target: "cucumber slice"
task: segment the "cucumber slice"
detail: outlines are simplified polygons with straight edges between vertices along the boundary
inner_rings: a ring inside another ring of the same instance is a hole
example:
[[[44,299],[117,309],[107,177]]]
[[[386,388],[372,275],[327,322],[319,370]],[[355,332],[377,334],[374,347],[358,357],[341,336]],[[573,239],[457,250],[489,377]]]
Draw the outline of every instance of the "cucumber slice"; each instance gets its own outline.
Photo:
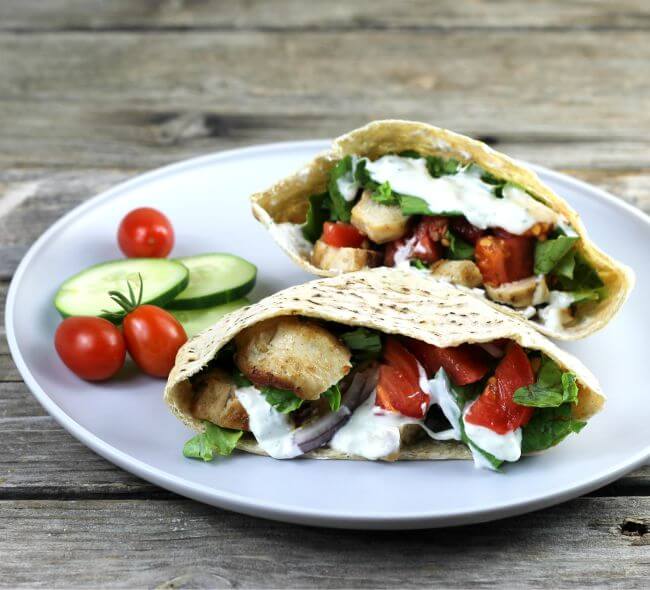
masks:
[[[246,298],[242,298],[235,301],[203,309],[189,310],[169,310],[172,315],[174,315],[183,326],[189,339],[190,338],[217,322],[221,317],[234,310],[249,304],[249,302]]]
[[[172,260],[149,258],[135,258],[112,261],[95,265],[73,276],[63,283],[55,297],[54,305],[63,317],[76,316],[97,316],[111,318],[111,313],[121,313],[121,308],[109,297],[108,292],[112,290],[128,293],[128,280],[137,295],[139,288],[139,274],[143,281],[143,303],[163,306],[185,289],[189,281],[189,271],[181,264]]]
[[[255,285],[257,269],[254,265],[240,257],[225,253],[213,253],[175,259],[189,269],[190,275],[188,287],[166,306],[171,309],[199,309],[213,306],[235,300],[247,294]]]

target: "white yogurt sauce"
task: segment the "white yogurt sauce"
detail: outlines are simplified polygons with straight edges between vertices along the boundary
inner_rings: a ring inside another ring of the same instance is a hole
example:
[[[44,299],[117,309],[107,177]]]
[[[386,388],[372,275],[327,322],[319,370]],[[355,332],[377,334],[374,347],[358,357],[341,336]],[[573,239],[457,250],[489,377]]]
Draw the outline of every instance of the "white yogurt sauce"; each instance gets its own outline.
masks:
[[[387,411],[375,405],[376,394],[374,390],[366,401],[358,407],[349,420],[334,436],[330,441],[329,446],[334,450],[372,460],[380,459],[396,453],[400,447],[400,426],[419,422],[418,420],[404,416],[398,413]]]
[[[354,171],[359,158],[352,156],[352,163],[351,170],[337,179],[337,187],[346,202],[350,202],[354,200],[360,186],[358,182],[354,178]]]
[[[446,372],[441,368],[436,374],[434,379],[430,380],[428,391],[431,400],[431,404],[438,404],[451,426],[451,429],[435,433],[435,432],[425,429],[428,435],[437,440],[461,440],[461,435],[460,422],[461,412],[454,396],[451,391],[451,386]]]
[[[407,268],[411,268],[410,263],[411,256],[412,254],[413,246],[417,239],[417,236],[414,236],[409,239],[396,250],[394,256],[394,267],[402,269]]]
[[[251,386],[236,389],[235,395],[244,407],[248,415],[250,429],[260,447],[272,457],[278,459],[292,458],[303,454],[295,442],[293,435],[294,428],[287,415],[279,412],[269,404],[259,390]]]
[[[492,455],[500,460],[512,462],[518,460],[521,455],[521,451],[522,433],[520,428],[502,435],[488,428],[467,422],[465,418],[474,402],[467,405],[463,413],[463,423],[466,435],[476,446]],[[487,459],[470,443],[469,447],[472,453],[476,467],[482,467],[493,468]]]
[[[374,161],[366,160],[366,169],[374,181],[380,183],[389,182],[393,190],[398,193],[418,197],[426,201],[432,213],[459,211],[474,225],[482,229],[493,227],[501,227],[514,234],[520,235],[538,222],[557,224],[561,218],[554,211],[534,199],[524,191],[512,185],[507,185],[503,191],[503,198],[496,198],[493,186],[483,182],[471,167],[462,169],[456,174],[434,178],[428,172],[425,158],[407,158],[391,155],[386,155]]]
[[[574,300],[572,293],[557,291],[550,291],[549,296],[549,304],[543,308],[539,309],[538,313],[542,323],[548,328],[555,331],[561,331],[566,323],[572,318],[569,309]]]

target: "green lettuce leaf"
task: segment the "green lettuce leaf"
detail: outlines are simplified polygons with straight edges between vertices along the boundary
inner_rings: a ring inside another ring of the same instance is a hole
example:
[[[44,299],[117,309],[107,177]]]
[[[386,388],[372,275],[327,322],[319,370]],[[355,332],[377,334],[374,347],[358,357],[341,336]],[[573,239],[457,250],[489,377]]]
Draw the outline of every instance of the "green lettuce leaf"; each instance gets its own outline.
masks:
[[[417,159],[422,157],[421,154],[414,150],[405,150],[403,151],[398,153],[398,156],[406,158],[410,158]]]
[[[340,389],[336,383],[323,393],[320,395],[328,401],[330,408],[333,412],[337,411],[340,407],[341,403],[341,393]]]
[[[356,360],[363,360],[376,359],[381,355],[382,349],[381,337],[377,332],[364,328],[359,328],[342,334],[341,339],[352,352]]]
[[[535,255],[534,274],[546,274],[550,273],[573,247],[578,238],[574,237],[561,236],[555,239],[551,239],[544,241],[536,241]]]
[[[417,259],[410,259],[409,264],[410,262],[410,266],[415,268],[419,270],[429,270],[429,265],[421,260],[416,258]]]
[[[223,428],[206,421],[204,423],[206,430],[202,433],[195,436],[186,442],[183,448],[184,457],[200,459],[207,462],[213,459],[215,453],[222,456],[227,456],[231,454],[240,438],[244,433],[240,430],[234,430]]]
[[[334,221],[340,220],[346,223],[350,221],[351,212],[354,202],[345,200],[338,187],[338,180],[346,175],[354,175],[352,160],[351,156],[348,155],[338,162],[331,172],[328,186],[331,203],[331,216]]]
[[[460,166],[460,162],[454,158],[446,159],[435,156],[427,156],[426,160],[427,162],[427,168],[432,177],[437,178],[446,175],[453,175],[457,173]]]
[[[399,199],[397,195],[393,193],[389,182],[387,181],[377,187],[371,194],[371,198],[377,203],[389,206],[395,205],[399,205]]]
[[[313,243],[319,239],[322,233],[323,224],[329,219],[331,206],[330,200],[328,192],[309,196],[309,207],[307,212],[306,221],[302,228],[302,233],[306,239]]]
[[[527,453],[545,450],[559,443],[570,434],[580,432],[587,422],[573,419],[571,415],[571,404],[564,404],[555,408],[540,408],[536,410],[528,424],[522,428],[522,452]]]
[[[446,237],[449,242],[448,258],[454,260],[472,260],[474,256],[474,246],[466,242],[448,230],[446,236]]]
[[[514,394],[513,400],[520,405],[539,408],[558,407],[566,402],[576,404],[578,400],[578,388],[575,374],[570,372],[562,372],[558,365],[551,359],[543,354],[536,382],[531,385],[517,389]]]
[[[407,216],[414,215],[432,215],[432,213],[427,202],[421,198],[409,195],[399,195],[399,203],[403,214]]]
[[[304,400],[295,395],[292,391],[285,390],[272,387],[263,387],[259,390],[264,396],[267,402],[279,412],[282,413],[287,414],[300,408],[304,401]]]
[[[562,290],[574,292],[585,291],[590,291],[602,288],[604,284],[597,272],[585,259],[580,252],[575,252],[574,261],[574,268],[571,276],[569,277],[555,274],[557,280]],[[602,291],[600,295],[604,296],[606,292]]]

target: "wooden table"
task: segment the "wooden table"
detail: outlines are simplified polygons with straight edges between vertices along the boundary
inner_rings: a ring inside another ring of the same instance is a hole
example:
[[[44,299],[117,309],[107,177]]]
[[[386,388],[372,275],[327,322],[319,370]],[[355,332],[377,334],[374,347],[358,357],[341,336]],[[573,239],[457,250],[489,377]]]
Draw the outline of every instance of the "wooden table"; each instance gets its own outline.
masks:
[[[66,211],[105,188],[153,167],[196,155],[244,145],[283,140],[332,136],[375,118],[396,117],[428,121],[478,137],[510,154],[559,169],[596,184],[650,213],[650,6],[634,0],[542,2],[458,0],[404,3],[382,0],[347,2],[164,0],[1,0],[0,11],[0,288],[4,296],[16,264],[36,237]],[[490,524],[453,529],[402,533],[370,533],[312,529],[270,522],[217,510],[167,493],[116,468],[78,443],[46,415],[22,382],[10,358],[3,333],[0,350],[0,587],[379,587],[520,585],[530,587],[648,587],[650,576],[650,467],[645,467],[598,492],[551,509]]]

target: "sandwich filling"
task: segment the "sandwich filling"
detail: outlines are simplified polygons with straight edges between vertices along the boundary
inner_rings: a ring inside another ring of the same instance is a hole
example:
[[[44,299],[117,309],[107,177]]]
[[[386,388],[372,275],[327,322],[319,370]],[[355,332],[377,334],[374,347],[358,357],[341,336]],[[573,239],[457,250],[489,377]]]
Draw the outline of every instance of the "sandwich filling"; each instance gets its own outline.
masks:
[[[330,173],[327,192],[310,196],[306,221],[301,227],[287,222],[279,227],[294,242],[302,240],[302,250],[308,252],[313,265],[326,270],[349,272],[375,266],[410,268],[473,290],[491,300],[513,308],[556,331],[579,320],[581,306],[605,298],[604,282],[577,248],[578,236],[566,219],[519,186],[496,177],[475,164],[410,152],[384,155],[374,160],[352,155],[341,159]]]
[[[443,348],[409,338],[295,316],[284,316],[263,321],[240,332],[199,374],[191,378],[192,394],[188,409],[193,417],[204,422],[205,431],[185,443],[184,455],[209,461],[216,454],[228,456],[244,436],[273,458],[284,459],[297,457],[325,447],[350,458],[393,460],[399,458],[400,451],[429,438],[439,441],[458,441],[469,448],[477,466],[498,470],[504,462],[518,461],[523,453],[545,450],[584,428],[579,401],[581,390],[574,373],[562,370],[553,360],[537,351],[524,349],[514,341],[505,340]]]

